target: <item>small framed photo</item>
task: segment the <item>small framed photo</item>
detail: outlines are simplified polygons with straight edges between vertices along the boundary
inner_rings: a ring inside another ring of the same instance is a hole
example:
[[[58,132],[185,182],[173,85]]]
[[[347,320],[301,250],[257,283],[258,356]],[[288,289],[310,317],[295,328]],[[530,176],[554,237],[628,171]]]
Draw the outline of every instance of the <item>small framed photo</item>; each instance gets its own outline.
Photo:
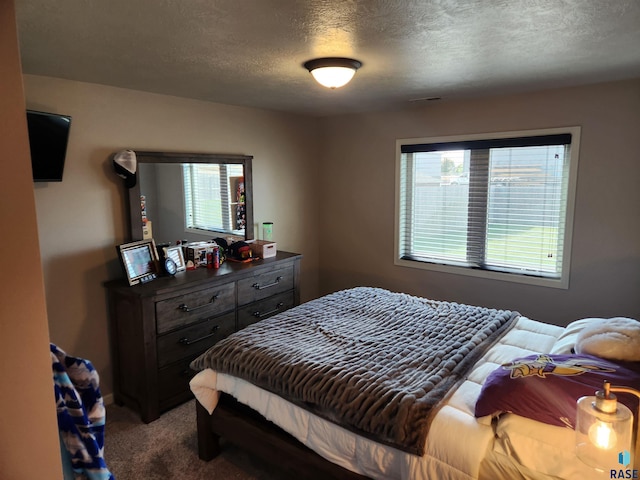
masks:
[[[147,282],[156,279],[159,274],[158,256],[154,240],[150,239],[123,244],[116,247],[124,270],[130,285],[134,285]]]
[[[165,258],[171,258],[175,263],[177,267],[176,271],[179,272],[186,270],[186,264],[184,259],[183,248],[179,245],[174,245],[176,246],[164,247],[164,252]]]

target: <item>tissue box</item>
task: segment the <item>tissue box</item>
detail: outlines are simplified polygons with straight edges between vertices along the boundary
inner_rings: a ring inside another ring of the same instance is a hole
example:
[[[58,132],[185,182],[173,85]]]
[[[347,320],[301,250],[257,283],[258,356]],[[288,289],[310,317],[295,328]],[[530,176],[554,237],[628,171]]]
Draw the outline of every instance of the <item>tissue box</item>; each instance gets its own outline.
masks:
[[[255,240],[251,245],[252,250],[254,256],[265,258],[275,257],[277,252],[276,243],[267,241],[259,240]]]

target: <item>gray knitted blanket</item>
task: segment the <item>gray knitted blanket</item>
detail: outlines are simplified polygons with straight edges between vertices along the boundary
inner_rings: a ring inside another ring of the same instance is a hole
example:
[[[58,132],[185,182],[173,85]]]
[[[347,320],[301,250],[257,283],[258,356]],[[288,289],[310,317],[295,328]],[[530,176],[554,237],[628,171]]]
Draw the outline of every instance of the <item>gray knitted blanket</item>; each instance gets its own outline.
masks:
[[[306,303],[248,327],[221,341],[192,362],[191,367],[198,371],[208,367],[246,380],[345,428],[384,444],[422,456],[431,415],[437,405],[458,382],[463,379],[479,358],[510,327],[518,313],[431,300],[375,288],[360,287],[334,293]]]

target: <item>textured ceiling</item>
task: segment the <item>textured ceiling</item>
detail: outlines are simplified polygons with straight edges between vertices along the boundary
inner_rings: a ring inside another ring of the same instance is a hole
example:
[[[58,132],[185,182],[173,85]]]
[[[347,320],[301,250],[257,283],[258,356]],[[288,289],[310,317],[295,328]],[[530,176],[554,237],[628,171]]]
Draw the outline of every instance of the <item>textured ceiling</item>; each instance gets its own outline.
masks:
[[[640,0],[175,0],[16,0],[18,27],[24,72],[236,105],[250,106],[315,115],[325,115],[396,108],[430,97],[455,98],[506,93],[640,77]],[[349,85],[338,90],[328,90],[316,84],[302,65],[307,60],[323,56],[344,56],[358,59],[364,64]]]

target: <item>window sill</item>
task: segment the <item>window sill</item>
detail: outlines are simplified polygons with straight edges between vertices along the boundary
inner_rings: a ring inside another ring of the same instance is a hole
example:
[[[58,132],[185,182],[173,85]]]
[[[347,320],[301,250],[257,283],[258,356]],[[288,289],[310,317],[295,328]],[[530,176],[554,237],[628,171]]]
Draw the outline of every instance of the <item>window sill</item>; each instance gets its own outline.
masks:
[[[440,264],[422,261],[395,258],[394,264],[398,266],[434,271],[451,274],[469,276],[513,283],[518,283],[536,286],[563,289],[569,289],[568,275],[558,279],[538,277],[529,275],[513,273],[498,272],[494,271]]]

